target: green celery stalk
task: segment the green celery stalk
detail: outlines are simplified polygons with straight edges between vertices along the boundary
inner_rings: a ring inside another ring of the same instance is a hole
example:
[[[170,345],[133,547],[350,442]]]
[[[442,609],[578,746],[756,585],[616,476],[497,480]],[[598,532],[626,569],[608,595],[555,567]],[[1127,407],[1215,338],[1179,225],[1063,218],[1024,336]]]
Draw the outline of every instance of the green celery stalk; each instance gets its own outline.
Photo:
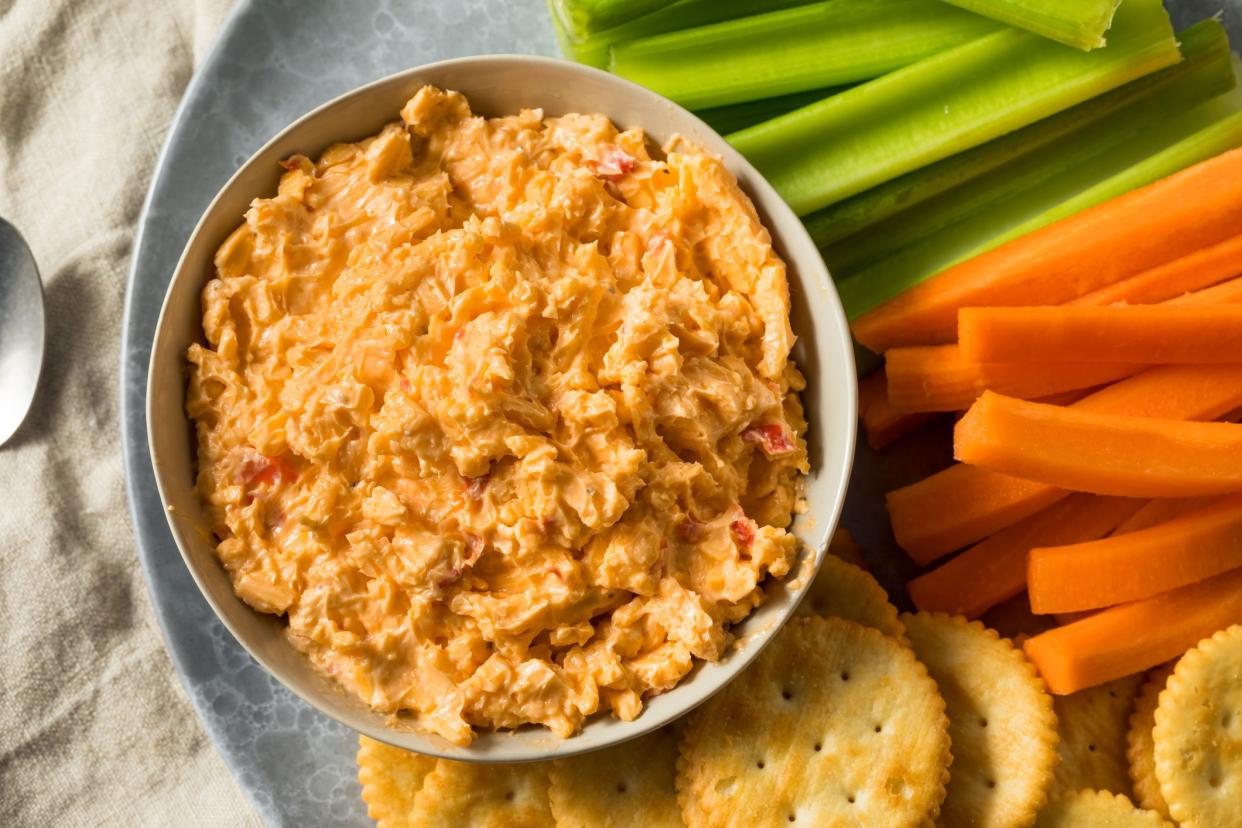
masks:
[[[695,113],[719,133],[724,135],[770,119],[839,93],[851,87],[831,87],[720,107],[699,110]]]
[[[674,0],[550,0],[553,15],[558,19],[568,34],[576,39],[582,39],[594,33],[614,27],[631,20],[648,14],[671,4]]]
[[[548,0],[548,5],[553,31],[559,48],[563,56],[584,63],[591,63],[578,55],[579,46],[569,34],[554,5],[554,0]]]
[[[949,156],[974,147],[1179,61],[1181,56],[1161,0],[1126,0],[1117,14],[1107,48],[1085,53],[1021,30],[1006,29],[926,59],[848,91],[729,136],[729,140],[763,173],[798,214],[804,215]]]
[[[1121,194],[1153,182],[1194,164],[1236,148],[1242,145],[1242,111],[1238,111],[1236,102],[1231,100],[1229,114],[1221,115],[1198,131],[1145,160],[1090,188],[1040,215],[1031,218],[990,241],[972,256],[1022,236]]]
[[[992,20],[947,6],[938,0],[830,0],[820,3],[614,44],[609,69],[692,109],[716,107],[871,79],[1003,28]]]
[[[965,183],[1018,162],[1052,143],[1064,143],[1067,137],[1103,124],[1101,139],[1115,126],[1118,141],[1127,137],[1120,124],[1109,121],[1115,116],[1142,121],[1155,123],[1173,111],[1180,111],[1231,89],[1234,83],[1227,35],[1218,20],[1205,20],[1178,35],[1183,61],[970,150],[949,157],[831,205],[806,217],[806,227],[820,247],[831,247],[844,263],[850,259],[835,243],[909,211]]]
[[[996,203],[1021,194],[1128,141],[1139,132],[1150,129],[1234,88],[1235,83],[1227,36],[1218,21],[1208,19],[1180,36],[1185,59],[1180,63],[1006,137],[995,140],[992,144],[1021,138],[1021,132],[1040,131],[1045,125],[1055,140],[1033,143],[1021,156],[920,204],[917,209],[905,210],[825,247],[826,255],[836,272],[847,276]],[[1053,121],[1076,120],[1077,128],[1066,131]],[[965,154],[987,152],[991,143]],[[1089,110],[1086,117],[1074,118],[1076,111]],[[1143,87],[1143,94],[1133,95],[1133,87]],[[958,157],[952,157],[939,164],[952,164]],[[1116,107],[1114,99],[1122,99],[1123,105]]]
[[[1154,130],[1141,133],[1123,147],[1067,171],[1039,187],[1007,201],[982,208],[978,213],[915,245],[838,281],[837,286],[847,314],[852,319],[949,267],[1074,214],[1242,145],[1242,113],[1237,96],[1230,94],[1204,104]]]
[[[1105,33],[1109,29],[1121,0],[944,0],[949,3],[1005,23],[1083,50],[1090,50],[1106,45]]]
[[[643,16],[632,19],[615,27],[591,34],[584,38],[575,38],[566,30],[554,5],[557,0],[548,0],[553,24],[563,54],[579,62],[607,70],[610,58],[610,49],[614,44],[654,35],[812,3],[819,0],[679,0]]]

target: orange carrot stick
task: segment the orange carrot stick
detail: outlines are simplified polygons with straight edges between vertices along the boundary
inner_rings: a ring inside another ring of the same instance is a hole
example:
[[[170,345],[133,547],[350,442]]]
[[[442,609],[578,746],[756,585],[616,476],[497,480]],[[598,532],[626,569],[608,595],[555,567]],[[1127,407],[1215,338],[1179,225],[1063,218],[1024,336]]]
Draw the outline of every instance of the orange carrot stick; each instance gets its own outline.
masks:
[[[1142,417],[1205,421],[1214,420],[1242,405],[1242,365],[1155,366],[1117,383],[1107,386],[1080,400],[1073,407],[1082,410],[1112,414],[1126,414]]]
[[[1226,240],[1071,300],[1068,306],[1101,306],[1119,303],[1135,305],[1160,303],[1192,291],[1197,291],[1235,276],[1242,275],[1242,233]]]
[[[868,444],[873,450],[880,451],[899,439],[923,426],[933,418],[930,414],[901,412],[892,406],[888,398],[886,372],[883,368],[861,380],[859,386],[859,415]]]
[[[893,348],[886,355],[889,401],[895,410],[909,412],[958,411],[967,409],[983,391],[989,390],[1023,399],[1035,399],[1067,391],[1092,387],[1117,380],[1136,372],[1136,366],[1129,364],[1082,363],[1062,365],[1039,363],[984,363],[968,361],[956,345]]]
[[[897,411],[916,412],[965,410],[985,389],[1024,399],[1036,399],[1046,394],[1058,393],[1048,389],[1080,390],[1104,384],[1138,373],[1144,366],[1125,363],[1072,363],[1063,365],[1029,362],[983,363],[966,360],[957,344],[892,348],[886,354],[889,401]],[[1168,300],[1169,305],[1242,303],[1242,278],[1238,278]],[[1087,296],[1070,304],[1086,303]]]
[[[1096,412],[1018,400],[986,391],[955,426],[954,447],[956,460],[1004,474],[1076,491],[1134,497],[1181,497],[1242,492],[1242,426],[1229,423],[1202,423]]]
[[[1229,239],[1242,227],[1242,151],[1227,152],[1154,183],[1074,215],[948,269],[856,319],[851,328],[859,342],[878,353],[902,345],[940,344],[955,341],[958,309],[973,306],[1056,305]]]
[[[1076,363],[1127,363],[1143,365],[1177,363],[1242,362],[1242,304],[1161,304],[1141,306],[1073,307],[1059,306],[1031,307],[963,308],[959,315],[959,345],[963,359],[978,363],[1015,363],[1020,369],[1032,362],[1061,366]]]
[[[962,615],[974,619],[989,609],[1022,592],[1026,585],[1028,553],[1032,548],[1083,542],[1103,537],[1138,509],[1142,502],[1134,499],[1075,494],[1032,516],[1003,530],[970,548],[937,568],[910,581],[907,586],[911,599],[920,610]],[[929,561],[917,560],[921,565]]]
[[[1171,521],[1147,529],[1101,539],[1032,549],[1028,561],[1027,581],[1032,611],[1039,614],[1071,612],[1096,609],[1146,598],[1221,574],[1242,566],[1242,497],[1233,496]]]
[[[1231,304],[1242,303],[1242,278],[1237,278],[1169,300],[1168,304]]]
[[[1024,643],[1025,652],[1040,672],[1052,694],[1065,695],[1147,669],[1176,657],[1217,631],[1242,622],[1242,568],[1219,576],[1147,599],[1114,607],[1031,638]]]
[[[900,546],[909,553],[934,557],[972,544],[1043,509],[1069,494],[1064,490],[975,467],[959,464],[887,495],[887,503],[894,534]],[[1158,366],[1092,393],[1071,406],[1077,410],[1194,420],[1212,420],[1242,406],[1242,365],[1203,365],[1199,366]]]
[[[909,486],[889,492],[885,499],[897,544],[910,555],[932,560],[989,536],[1055,503],[1070,493],[1061,489],[996,473],[963,464],[957,464]]]
[[[1199,510],[1208,505],[1221,500],[1218,496],[1194,498],[1159,498],[1150,500],[1116,528],[1111,534],[1118,535],[1143,530],[1170,521]]]

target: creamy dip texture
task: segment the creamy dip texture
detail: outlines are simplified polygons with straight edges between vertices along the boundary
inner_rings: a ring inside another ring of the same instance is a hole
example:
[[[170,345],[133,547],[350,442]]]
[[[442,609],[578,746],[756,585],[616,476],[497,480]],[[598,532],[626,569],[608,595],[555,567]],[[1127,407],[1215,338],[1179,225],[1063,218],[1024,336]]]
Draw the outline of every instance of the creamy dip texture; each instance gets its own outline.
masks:
[[[402,715],[458,744],[470,743],[475,727],[507,729],[534,722],[568,737],[599,709],[632,720],[650,696],[673,688],[698,659],[719,660],[735,624],[764,600],[763,580],[788,574],[798,546],[788,530],[806,464],[800,374],[792,361],[786,272],[750,202],[720,161],[679,138],[657,152],[638,128],[620,132],[603,115],[477,117],[461,94],[425,87],[378,136],[328,148],[317,161],[293,155],[274,198],[258,199],[215,256],[216,273],[203,292],[204,345],[191,346],[188,411],[197,428],[198,484],[237,594],[258,611],[287,616],[289,639],[320,668],[379,711]]]

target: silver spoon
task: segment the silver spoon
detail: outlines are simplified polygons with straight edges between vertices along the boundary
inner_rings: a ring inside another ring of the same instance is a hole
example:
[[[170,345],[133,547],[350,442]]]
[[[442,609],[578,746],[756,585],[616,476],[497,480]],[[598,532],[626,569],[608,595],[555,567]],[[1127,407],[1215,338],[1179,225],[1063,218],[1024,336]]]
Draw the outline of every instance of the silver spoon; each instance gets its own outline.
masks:
[[[0,217],[0,445],[6,443],[20,426],[32,403],[42,366],[45,343],[45,316],[42,286],[34,257],[22,236],[11,224]]]

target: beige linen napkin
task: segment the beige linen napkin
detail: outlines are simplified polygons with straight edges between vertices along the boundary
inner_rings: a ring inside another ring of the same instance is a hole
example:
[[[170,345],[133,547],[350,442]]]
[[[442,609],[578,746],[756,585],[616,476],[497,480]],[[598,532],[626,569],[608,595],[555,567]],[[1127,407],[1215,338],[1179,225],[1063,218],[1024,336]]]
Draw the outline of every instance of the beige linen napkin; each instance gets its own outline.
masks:
[[[230,0],[0,0],[0,214],[12,221],[29,240],[44,276],[49,326],[44,378],[29,418],[12,443],[0,449],[0,823],[6,826],[227,826],[260,824],[190,709],[162,644],[136,558],[123,487],[117,409],[117,377],[123,290],[137,219],[157,154],[193,67],[205,55]]]

